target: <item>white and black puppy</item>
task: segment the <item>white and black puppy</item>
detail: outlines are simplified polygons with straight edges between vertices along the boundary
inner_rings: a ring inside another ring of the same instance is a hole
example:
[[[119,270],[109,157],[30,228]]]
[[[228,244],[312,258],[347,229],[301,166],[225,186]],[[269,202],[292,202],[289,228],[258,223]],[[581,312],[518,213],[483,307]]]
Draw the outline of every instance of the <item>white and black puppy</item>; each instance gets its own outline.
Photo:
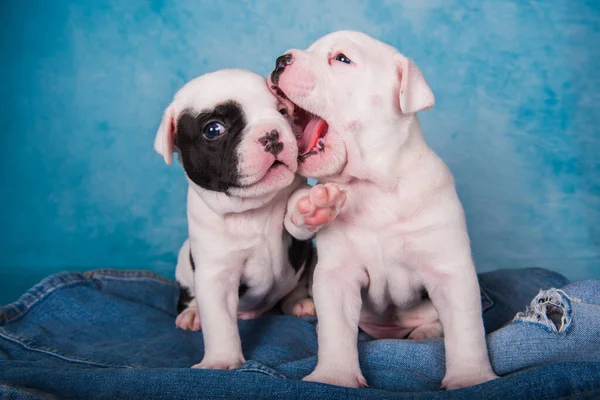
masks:
[[[292,50],[277,59],[276,68],[270,76],[271,89],[287,107],[301,136],[299,173],[325,182],[337,184],[347,196],[347,202],[336,219],[317,234],[317,245],[320,255],[314,274],[313,295],[319,320],[318,363],[315,370],[304,379],[355,387],[367,384],[360,370],[356,345],[358,326],[376,338],[420,338],[439,337],[445,335],[446,373],[442,385],[450,389],[473,385],[495,378],[488,357],[481,312],[480,293],[462,206],[456,192],[453,177],[444,163],[430,148],[424,139],[416,113],[434,106],[434,95],[416,65],[393,48],[362,33],[345,31],[328,35],[315,42],[306,51]],[[290,214],[316,214],[311,196],[296,196],[297,202]]]
[[[296,176],[297,162],[297,143],[288,119],[279,112],[284,109],[278,100],[269,90],[263,77],[249,71],[239,70],[220,70],[194,79],[179,90],[166,110],[156,136],[154,148],[170,165],[174,151],[178,152],[189,183],[187,206],[189,237],[179,252],[176,276],[181,288],[177,326],[189,330],[203,330],[205,351],[203,360],[195,368],[231,369],[245,363],[236,319],[256,318],[282,300],[284,312],[299,315],[314,315],[314,305],[308,296],[306,278],[316,255],[310,241],[311,229],[288,224],[293,234],[302,240],[297,240],[286,231],[283,222],[290,196],[296,189],[307,186],[304,179]]]

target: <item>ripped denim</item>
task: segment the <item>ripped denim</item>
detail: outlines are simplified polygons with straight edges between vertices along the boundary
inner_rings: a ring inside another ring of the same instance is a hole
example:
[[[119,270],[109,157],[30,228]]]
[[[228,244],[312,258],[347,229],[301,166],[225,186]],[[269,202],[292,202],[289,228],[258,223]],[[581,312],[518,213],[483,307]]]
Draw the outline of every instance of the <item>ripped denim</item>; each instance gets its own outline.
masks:
[[[571,316],[571,302],[582,302],[577,298],[570,298],[567,293],[560,289],[552,288],[547,290],[541,290],[524,312],[520,312],[515,316],[514,321],[529,322],[537,323],[541,325],[552,332],[560,334],[566,334],[570,328],[572,319]]]
[[[178,290],[173,282],[150,272],[101,270],[84,273],[63,273],[49,277],[22,296],[17,302],[0,308],[0,398],[61,399],[65,398],[146,399],[255,399],[266,398],[289,399],[329,399],[340,398],[363,399],[600,399],[600,282],[591,280],[569,284],[563,276],[541,269],[498,270],[480,275],[481,295],[489,351],[494,369],[502,378],[469,388],[445,392],[439,389],[445,370],[443,340],[372,340],[363,333],[358,344],[362,371],[371,387],[363,389],[351,389],[300,381],[316,364],[317,345],[314,319],[298,319],[273,312],[258,319],[239,322],[244,353],[248,362],[234,371],[197,370],[188,368],[203,356],[202,333],[178,331],[174,324]]]

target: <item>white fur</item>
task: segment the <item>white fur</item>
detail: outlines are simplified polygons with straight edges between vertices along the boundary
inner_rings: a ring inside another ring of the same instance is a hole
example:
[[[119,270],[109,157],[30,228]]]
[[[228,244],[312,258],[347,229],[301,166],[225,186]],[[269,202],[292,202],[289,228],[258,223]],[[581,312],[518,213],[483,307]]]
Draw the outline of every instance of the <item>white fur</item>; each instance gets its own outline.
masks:
[[[317,234],[319,260],[315,270],[313,292],[319,320],[318,364],[306,380],[356,387],[366,384],[359,367],[356,344],[358,324],[366,330],[377,331],[377,324],[392,327],[391,332],[379,331],[380,337],[411,337],[420,339],[441,336],[443,325],[446,353],[446,375],[441,385],[449,389],[470,386],[495,378],[487,354],[477,277],[472,258],[463,209],[456,192],[453,177],[444,163],[426,144],[415,113],[434,106],[434,95],[416,65],[393,48],[361,33],[344,31],[328,35],[318,40],[307,51],[291,50],[292,62],[279,77],[279,87],[295,104],[325,119],[329,126],[324,151],[310,157],[298,166],[300,174],[319,178],[320,182],[335,182],[347,193],[347,201],[337,218]],[[334,59],[340,52],[353,61],[349,66]],[[420,299],[423,286],[427,290],[434,307]],[[296,106],[287,100],[286,104],[291,111]]]
[[[191,109],[199,112],[211,108],[224,101],[234,100],[242,106],[248,123],[239,146],[240,170],[244,172],[244,187],[234,190],[232,195],[203,189],[188,178],[187,212],[189,236],[179,253],[176,278],[196,299],[177,318],[177,326],[184,329],[203,330],[205,350],[203,361],[193,367],[217,369],[231,369],[245,363],[236,320],[258,317],[287,295],[284,309],[299,315],[314,314],[314,305],[311,311],[306,285],[296,288],[302,271],[296,273],[289,263],[287,251],[291,239],[283,226],[288,200],[295,189],[308,187],[303,179],[294,175],[297,165],[297,151],[295,138],[287,121],[278,111],[278,101],[269,91],[263,78],[251,72],[238,70],[222,70],[196,78],[181,89],[167,109],[155,140],[155,148],[168,164],[172,161],[178,116],[183,110]],[[287,168],[282,168],[266,182],[261,181],[275,157],[264,150],[256,138],[276,128],[286,146],[276,158],[286,164]],[[302,237],[309,237],[313,234],[305,228],[295,227],[293,234]],[[240,302],[237,292],[241,281],[250,287]],[[190,246],[195,265],[195,274],[189,260]]]

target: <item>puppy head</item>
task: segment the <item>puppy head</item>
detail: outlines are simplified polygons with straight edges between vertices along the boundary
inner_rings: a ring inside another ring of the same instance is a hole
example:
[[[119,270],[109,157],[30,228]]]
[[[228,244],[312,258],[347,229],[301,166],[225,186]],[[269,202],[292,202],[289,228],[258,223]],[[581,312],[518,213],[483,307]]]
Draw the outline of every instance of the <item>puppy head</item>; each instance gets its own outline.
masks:
[[[270,88],[285,105],[294,123],[299,142],[299,172],[307,176],[320,177],[340,175],[344,171],[361,169],[361,165],[384,157],[387,151],[390,158],[407,139],[409,130],[396,127],[396,132],[390,133],[390,127],[415,118],[415,113],[434,106],[434,96],[416,65],[392,47],[359,32],[339,31],[325,36],[313,43],[306,51],[291,50],[277,59],[275,68],[268,78]]]
[[[292,183],[297,166],[297,143],[288,119],[282,115],[285,109],[278,100],[269,90],[263,77],[252,72],[240,70],[221,70],[195,78],[179,90],[165,112],[154,143],[155,150],[164,157],[166,163],[171,164],[174,152],[178,152],[189,181],[204,189],[242,198],[260,197],[284,188]]]

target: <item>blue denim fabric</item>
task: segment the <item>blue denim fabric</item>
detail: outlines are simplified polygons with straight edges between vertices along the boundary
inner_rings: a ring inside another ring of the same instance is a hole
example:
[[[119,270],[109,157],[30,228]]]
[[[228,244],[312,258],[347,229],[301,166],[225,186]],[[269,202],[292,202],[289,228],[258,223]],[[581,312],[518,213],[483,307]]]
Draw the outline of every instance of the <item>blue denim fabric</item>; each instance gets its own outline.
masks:
[[[175,283],[150,272],[101,270],[85,273],[63,273],[49,277],[26,293],[16,302],[0,309],[0,398],[104,398],[108,399],[165,398],[244,398],[353,398],[509,399],[600,398],[600,281],[583,281],[568,285],[564,277],[544,270],[530,269],[497,271],[480,275],[485,324],[488,331],[488,345],[494,369],[504,378],[466,389],[446,392],[438,390],[444,371],[443,341],[369,340],[365,336],[359,344],[361,367],[370,385],[368,389],[351,389],[298,381],[316,365],[317,342],[313,319],[298,319],[273,312],[258,319],[239,322],[244,352],[248,362],[235,371],[194,370],[188,367],[202,359],[202,334],[175,329],[177,291]],[[546,291],[538,294],[539,289],[561,288],[563,292]],[[545,313],[553,318],[539,321],[536,317]]]

